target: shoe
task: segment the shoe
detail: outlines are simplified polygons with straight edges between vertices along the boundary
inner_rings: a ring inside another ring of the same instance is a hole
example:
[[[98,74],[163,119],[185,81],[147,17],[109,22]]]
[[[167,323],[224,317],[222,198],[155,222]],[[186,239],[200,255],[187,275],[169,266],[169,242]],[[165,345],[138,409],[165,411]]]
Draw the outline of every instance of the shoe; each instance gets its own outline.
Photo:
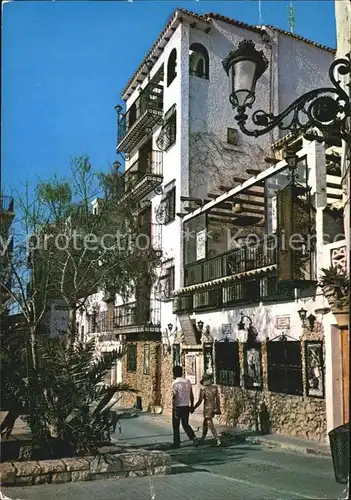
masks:
[[[216,442],[217,446],[221,446],[222,444],[221,440],[219,439],[218,438]]]
[[[194,448],[195,447],[197,447],[199,443],[198,439],[196,437],[193,441]]]

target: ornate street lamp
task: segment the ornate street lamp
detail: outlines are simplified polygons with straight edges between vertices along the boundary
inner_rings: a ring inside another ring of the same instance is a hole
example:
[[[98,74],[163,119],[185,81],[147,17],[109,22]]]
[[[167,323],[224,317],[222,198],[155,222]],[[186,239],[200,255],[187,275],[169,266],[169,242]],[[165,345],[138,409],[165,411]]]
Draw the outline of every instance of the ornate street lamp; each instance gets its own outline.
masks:
[[[239,43],[238,49],[230,53],[223,62],[223,66],[231,81],[231,93],[229,99],[233,107],[237,112],[236,119],[240,129],[245,135],[257,137],[267,133],[277,126],[282,130],[288,130],[292,132],[301,132],[316,140],[324,140],[327,136],[350,141],[350,134],[347,130],[346,120],[350,115],[350,106],[349,97],[340,84],[340,80],[336,75],[346,75],[351,73],[350,62],[347,58],[335,60],[331,65],[329,71],[329,77],[334,87],[324,87],[310,91],[300,97],[277,116],[259,109],[252,114],[252,123],[261,128],[250,130],[246,128],[246,122],[248,118],[247,109],[251,108],[256,98],[256,83],[268,66],[268,62],[262,51],[257,51],[254,44],[251,40],[244,40]],[[320,134],[316,133],[313,129],[318,129]]]
[[[302,326],[310,331],[313,331],[316,319],[316,317],[311,313],[308,317],[307,314],[307,310],[306,310],[302,307],[298,312],[300,319],[302,322]]]

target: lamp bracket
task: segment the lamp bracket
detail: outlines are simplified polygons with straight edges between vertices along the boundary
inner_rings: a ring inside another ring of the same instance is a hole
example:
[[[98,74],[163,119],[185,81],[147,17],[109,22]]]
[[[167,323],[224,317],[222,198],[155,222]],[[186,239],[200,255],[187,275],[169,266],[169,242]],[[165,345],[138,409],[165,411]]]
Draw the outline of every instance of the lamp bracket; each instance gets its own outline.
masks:
[[[329,77],[334,87],[324,87],[310,91],[298,98],[282,112],[278,115],[268,113],[263,110],[258,110],[253,113],[252,120],[255,125],[264,128],[251,130],[247,129],[245,124],[248,117],[245,112],[245,107],[238,108],[238,113],[235,117],[242,132],[247,135],[257,137],[267,133],[276,127],[282,130],[288,130],[292,132],[305,134],[311,139],[323,142],[326,137],[333,137],[347,141],[350,140],[350,132],[347,131],[347,119],[350,115],[349,102],[349,97],[340,84],[340,79],[336,75],[346,75],[351,73],[350,65],[350,61],[345,58],[334,60],[329,69]],[[321,135],[311,129],[318,129]]]

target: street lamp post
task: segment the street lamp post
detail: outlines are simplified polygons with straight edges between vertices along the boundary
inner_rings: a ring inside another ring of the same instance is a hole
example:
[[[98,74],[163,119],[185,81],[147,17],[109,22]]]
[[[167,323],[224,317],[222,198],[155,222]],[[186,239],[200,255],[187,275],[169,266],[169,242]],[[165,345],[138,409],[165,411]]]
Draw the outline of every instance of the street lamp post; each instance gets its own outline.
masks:
[[[324,87],[312,90],[296,99],[293,103],[278,115],[274,115],[263,110],[257,110],[252,115],[252,121],[254,125],[260,127],[253,130],[246,128],[248,117],[246,111],[251,108],[256,98],[256,85],[258,80],[268,67],[268,61],[262,51],[256,50],[254,43],[250,40],[244,40],[239,43],[238,50],[230,52],[223,62],[223,66],[231,82],[231,92],[229,99],[233,107],[237,112],[236,119],[240,129],[245,135],[257,137],[267,133],[276,127],[296,133],[300,132],[315,140],[323,140],[328,137],[350,141],[350,133],[347,129],[347,120],[350,115],[350,102],[348,94],[343,90],[337,75],[346,75],[351,73],[350,60],[345,58],[335,60],[331,65],[329,71],[329,77],[334,87]],[[313,129],[318,129],[318,133]]]

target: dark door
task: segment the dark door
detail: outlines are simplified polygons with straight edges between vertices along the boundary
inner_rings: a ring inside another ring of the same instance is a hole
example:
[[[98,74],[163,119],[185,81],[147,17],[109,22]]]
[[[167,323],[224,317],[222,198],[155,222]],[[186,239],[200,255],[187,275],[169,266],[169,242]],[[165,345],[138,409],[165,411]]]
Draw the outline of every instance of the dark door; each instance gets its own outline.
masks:
[[[147,142],[143,144],[139,150],[139,171],[142,173],[151,173],[152,171],[152,138],[147,141]]]

